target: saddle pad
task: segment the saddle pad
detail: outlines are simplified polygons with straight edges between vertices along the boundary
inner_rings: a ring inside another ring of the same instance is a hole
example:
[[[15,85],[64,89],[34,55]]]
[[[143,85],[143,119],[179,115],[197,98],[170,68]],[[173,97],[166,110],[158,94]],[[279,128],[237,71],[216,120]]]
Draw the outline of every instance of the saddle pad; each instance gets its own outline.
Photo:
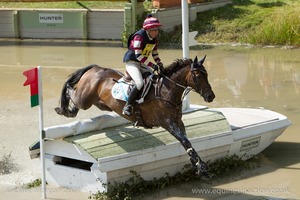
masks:
[[[119,100],[126,101],[128,100],[128,91],[130,84],[126,83],[123,78],[122,76],[122,78],[118,80],[119,81],[115,83],[111,91],[111,93],[114,98]]]

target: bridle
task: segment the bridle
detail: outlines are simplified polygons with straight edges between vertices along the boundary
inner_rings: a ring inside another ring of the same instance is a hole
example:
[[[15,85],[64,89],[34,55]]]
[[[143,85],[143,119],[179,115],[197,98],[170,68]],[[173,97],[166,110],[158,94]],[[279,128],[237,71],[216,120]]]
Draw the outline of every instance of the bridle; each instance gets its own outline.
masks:
[[[177,83],[168,77],[163,74],[160,75],[177,86],[183,88],[184,90],[181,100],[183,100],[186,95],[191,91],[194,90],[196,92],[198,91],[200,94],[201,95],[203,94],[203,90],[200,86],[199,80],[198,80],[196,75],[196,71],[201,71],[199,72],[207,74],[207,71],[203,68],[204,69],[197,68],[199,67],[194,67],[194,63],[191,63],[190,71],[192,76],[193,82],[194,82],[196,86],[196,90],[189,86],[185,86],[181,84]]]
[[[200,84],[198,78],[197,80],[196,71],[200,71],[202,73],[207,74],[207,72],[204,67],[200,68],[195,68],[194,69],[193,64],[192,62],[191,68],[191,72],[193,80],[193,82],[194,82],[196,86],[196,90],[199,91],[199,92],[202,97],[203,91],[203,89],[207,89],[205,88],[200,88]],[[208,86],[210,87],[206,87],[209,89],[211,89],[211,86]]]

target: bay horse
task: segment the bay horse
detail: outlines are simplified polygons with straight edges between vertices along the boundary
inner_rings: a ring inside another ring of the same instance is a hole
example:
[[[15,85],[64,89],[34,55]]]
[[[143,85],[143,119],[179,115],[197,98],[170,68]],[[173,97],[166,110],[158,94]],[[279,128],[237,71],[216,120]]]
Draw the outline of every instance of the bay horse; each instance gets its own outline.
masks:
[[[199,62],[196,56],[194,60],[190,59],[178,59],[168,66],[161,72],[157,81],[157,88],[151,87],[143,103],[136,105],[142,117],[143,126],[148,127],[161,127],[169,132],[179,141],[186,151],[190,158],[192,165],[195,169],[197,174],[205,176],[209,176],[207,165],[201,159],[193,147],[187,136],[182,118],[182,100],[186,90],[187,89],[193,90],[202,96],[206,102],[212,102],[215,97],[215,95],[208,81],[208,73],[203,65],[206,55]],[[75,117],[80,109],[88,109],[93,105],[104,111],[113,111],[130,121],[136,122],[138,117],[136,114],[129,116],[121,114],[126,101],[117,100],[112,96],[111,92],[113,85],[124,75],[120,72],[112,69],[101,67],[97,65],[91,65],[78,70],[71,75],[65,83],[62,89],[60,101],[60,107],[55,108],[56,112],[67,117]]]

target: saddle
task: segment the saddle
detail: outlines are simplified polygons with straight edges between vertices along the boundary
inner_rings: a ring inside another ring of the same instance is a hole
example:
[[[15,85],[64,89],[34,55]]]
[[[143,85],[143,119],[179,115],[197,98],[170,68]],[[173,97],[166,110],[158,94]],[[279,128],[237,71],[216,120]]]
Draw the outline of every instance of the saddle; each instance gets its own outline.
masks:
[[[157,89],[159,87],[157,87],[159,80],[158,76],[149,72],[146,72],[142,74],[144,83],[144,85],[137,97],[137,98],[133,104],[133,109],[137,119],[137,122],[133,125],[138,126],[142,126],[146,128],[150,128],[152,127],[147,127],[143,122],[140,110],[138,104],[145,102],[145,98],[149,92],[151,87],[154,87],[155,91],[155,94],[158,94]],[[134,84],[133,80],[127,71],[125,71],[123,77],[120,79],[114,81],[116,82],[111,91],[112,91],[112,96],[117,99],[120,100],[127,101],[129,92],[131,91],[134,86]]]
[[[117,82],[113,88],[112,91],[114,98],[121,100],[127,101],[127,98],[129,93],[132,89],[134,87],[134,83],[132,78],[128,72],[126,71],[125,70],[123,77],[119,80],[118,81],[114,80]],[[151,86],[153,86],[156,88],[158,77],[158,76],[149,72],[142,73],[144,84],[142,88],[137,97],[136,102],[139,104],[143,103],[145,100],[145,98],[150,90]],[[113,94],[120,91],[115,91],[118,90],[117,85],[119,85],[119,87],[122,87],[122,94],[124,97],[125,98],[116,97],[118,96]]]

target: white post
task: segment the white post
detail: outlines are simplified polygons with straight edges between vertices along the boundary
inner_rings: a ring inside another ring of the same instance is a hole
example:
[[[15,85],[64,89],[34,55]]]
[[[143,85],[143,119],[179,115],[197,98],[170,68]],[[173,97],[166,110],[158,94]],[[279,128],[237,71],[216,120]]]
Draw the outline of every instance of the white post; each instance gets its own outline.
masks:
[[[182,12],[182,42],[183,54],[183,58],[189,58],[189,19],[188,8],[188,4],[187,0],[181,0]],[[183,101],[183,109],[187,109],[190,108],[189,101],[189,95],[186,95]]]
[[[46,178],[45,171],[45,167],[44,148],[44,135],[45,137],[44,130],[43,111],[43,106],[42,87],[42,69],[39,65],[38,68],[38,82],[39,108],[39,123],[40,141],[40,153],[42,176],[42,187],[41,185],[42,193],[42,199],[46,199],[46,181],[45,176]]]
[[[181,0],[182,10],[182,42],[183,54],[183,58],[189,58],[189,22],[188,5],[187,0]]]

